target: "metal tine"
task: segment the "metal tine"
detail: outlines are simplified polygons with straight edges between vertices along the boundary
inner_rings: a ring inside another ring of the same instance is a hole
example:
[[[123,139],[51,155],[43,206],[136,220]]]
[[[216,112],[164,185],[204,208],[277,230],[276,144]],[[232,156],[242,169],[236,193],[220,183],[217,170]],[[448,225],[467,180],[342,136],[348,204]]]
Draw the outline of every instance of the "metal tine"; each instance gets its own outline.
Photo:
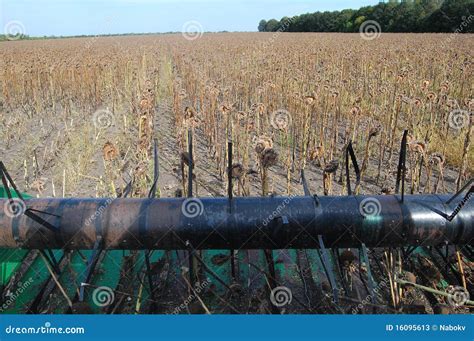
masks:
[[[145,262],[146,266],[148,283],[150,288],[150,294],[152,301],[154,302],[155,299],[154,294],[155,288],[154,288],[152,276],[151,271],[150,254],[150,250],[145,250]],[[152,304],[153,305],[155,303],[152,303]]]
[[[188,150],[189,156],[188,177],[188,197],[192,197],[193,195],[192,187],[193,185],[193,170],[194,166],[193,155],[193,135],[191,130],[188,130]]]
[[[474,178],[472,178],[455,194],[449,199],[446,202],[446,204],[449,204],[465,190],[472,184],[474,183]],[[468,193],[474,191],[474,186],[471,186],[470,191],[469,189]]]
[[[337,285],[331,264],[329,260],[329,255],[327,250],[324,244],[323,239],[321,235],[318,235],[318,238],[320,246],[322,257],[323,264],[326,271],[326,274],[330,282],[333,291],[334,301],[337,305],[338,303],[338,290]]]
[[[79,301],[82,302],[84,301],[85,293],[85,286],[87,285],[91,278],[96,266],[98,263],[99,257],[102,251],[103,251],[102,242],[103,241],[102,236],[99,235],[96,240],[93,251],[88,261],[85,275],[80,287],[79,297]]]
[[[188,175],[188,186],[187,197],[189,198],[193,196],[193,169],[194,165],[193,156],[193,137],[192,130],[188,130],[188,152],[189,156]],[[195,277],[194,270],[195,262],[193,257],[194,251],[190,250],[188,255],[189,269],[189,275],[191,284],[194,285],[195,281]]]
[[[122,194],[119,196],[117,197],[121,197],[125,198],[129,196],[133,188],[133,179],[127,183],[127,184]]]
[[[360,173],[360,169],[357,162],[356,156],[353,149],[352,142],[350,140],[347,146],[345,155],[346,177],[346,181],[347,193],[348,195],[352,195],[352,191],[350,182],[349,165],[349,156],[350,156],[352,164],[353,165],[356,176],[356,190],[361,180]]]
[[[400,187],[400,181],[401,183],[401,202],[403,203],[404,199],[405,185],[405,174],[406,170],[405,163],[406,165],[407,144],[407,140],[408,130],[404,130],[404,131],[401,144],[397,174],[395,193],[399,195]]]
[[[149,193],[148,196],[150,198],[155,198],[156,196],[156,191],[157,185],[159,178],[159,163],[158,154],[157,141],[155,137],[154,142],[154,180]]]
[[[159,178],[159,163],[158,154],[157,141],[155,137],[154,142],[154,179],[147,198],[154,199],[156,196],[156,191],[157,185]],[[154,293],[155,289],[153,282],[151,270],[151,266],[150,257],[151,253],[150,250],[145,250],[145,262],[148,282],[150,290],[150,294],[152,301],[152,308],[154,305],[155,297]]]
[[[26,205],[25,201],[2,161],[0,161],[0,174],[1,180],[6,192],[7,192],[7,196],[11,205],[13,201],[13,197],[10,188],[9,183],[13,189],[20,200]],[[47,215],[59,217],[59,216],[46,212],[37,210],[29,209],[28,208],[22,213],[27,216],[41,225],[49,229],[55,233],[59,229],[33,212],[41,213]]]
[[[232,209],[233,189],[232,173],[233,157],[233,144],[231,139],[229,139],[228,144],[228,170],[227,168],[228,175],[228,187],[229,209],[229,213],[232,213]],[[235,280],[236,276],[235,265],[235,252],[231,248],[230,252],[230,256],[231,274],[233,279]]]
[[[197,255],[197,250],[193,247],[191,243],[187,242],[186,241],[186,245],[190,251],[190,255],[194,255],[193,257],[203,266],[204,270],[208,273],[220,283],[224,286],[230,291],[232,291],[232,288],[222,279],[213,271],[208,267],[203,259]]]
[[[20,200],[24,201],[24,199],[21,194],[21,193],[17,188],[14,182],[8,172],[3,162],[1,160],[0,162],[0,177],[4,187],[7,193],[8,199],[12,199],[9,183],[14,190]],[[8,179],[8,184],[7,182]]]
[[[228,170],[227,168],[228,175],[228,196],[229,200],[232,200],[233,196],[233,188],[232,175],[232,171],[233,159],[232,161],[233,155],[233,145],[232,140],[228,140]]]
[[[452,283],[461,284],[462,280],[460,275],[449,261],[448,257],[442,251],[439,247],[435,247],[431,248],[425,247],[424,250],[430,257],[433,262],[437,267],[446,279]],[[444,267],[437,261],[434,255],[432,250],[435,250],[440,257],[440,258],[444,263]]]
[[[361,247],[363,259],[366,265],[367,269],[368,284],[370,292],[372,303],[376,304],[376,299],[374,293],[375,285],[370,265],[370,260],[368,256],[368,251],[366,246],[363,242],[361,246]]]
[[[43,250],[39,250],[39,251],[51,266],[56,274],[59,275],[61,271],[60,271],[58,263],[55,257],[53,252],[49,249],[47,249],[48,254]]]
[[[306,179],[304,171],[304,169],[301,169],[301,180],[303,185],[304,193],[305,196],[311,196],[311,193],[308,185]]]
[[[465,205],[471,198],[473,193],[474,193],[474,184],[468,191],[464,197],[458,204],[451,214],[445,218],[447,219],[447,220],[451,222],[462,209]],[[457,196],[458,196],[468,187],[474,182],[474,178],[473,178],[459,191],[452,197],[445,203],[447,204],[451,203]]]

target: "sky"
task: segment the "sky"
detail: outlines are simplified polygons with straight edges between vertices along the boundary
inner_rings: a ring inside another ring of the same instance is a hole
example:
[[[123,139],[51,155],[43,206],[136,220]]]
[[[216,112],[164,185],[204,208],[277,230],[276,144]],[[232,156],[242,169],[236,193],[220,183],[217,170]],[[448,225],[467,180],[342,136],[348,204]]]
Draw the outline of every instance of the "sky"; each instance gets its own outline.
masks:
[[[236,0],[75,0],[0,0],[0,27],[3,31],[18,30],[25,34],[32,36],[59,36],[133,33],[177,32],[194,29],[182,27],[199,25],[196,29],[210,32],[225,31],[256,31],[260,20],[273,18],[280,19],[284,16],[289,16],[311,12],[352,8],[357,8],[378,3],[378,0]]]

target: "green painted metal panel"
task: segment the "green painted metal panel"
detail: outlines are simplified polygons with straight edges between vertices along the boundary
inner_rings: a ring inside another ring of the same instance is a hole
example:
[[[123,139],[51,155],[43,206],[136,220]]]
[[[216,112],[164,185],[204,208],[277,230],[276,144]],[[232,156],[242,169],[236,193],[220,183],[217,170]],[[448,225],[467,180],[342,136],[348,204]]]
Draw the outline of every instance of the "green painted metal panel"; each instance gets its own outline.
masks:
[[[0,285],[2,286],[6,285],[17,268],[22,261],[24,257],[28,252],[27,250],[18,250],[4,249],[0,249]],[[7,192],[3,186],[0,186],[0,198],[7,198]],[[20,194],[25,198],[30,198],[32,197],[24,193]],[[18,197],[15,191],[12,191],[12,197]]]

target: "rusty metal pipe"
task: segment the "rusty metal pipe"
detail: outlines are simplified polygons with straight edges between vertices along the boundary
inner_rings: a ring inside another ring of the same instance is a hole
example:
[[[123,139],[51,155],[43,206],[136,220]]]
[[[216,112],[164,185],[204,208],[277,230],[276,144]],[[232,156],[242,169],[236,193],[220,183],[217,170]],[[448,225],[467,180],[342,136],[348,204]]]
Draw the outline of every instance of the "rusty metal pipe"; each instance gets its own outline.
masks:
[[[260,249],[319,248],[318,235],[322,235],[326,247],[359,247],[363,243],[368,247],[407,246],[416,245],[472,244],[474,237],[474,203],[469,201],[451,222],[445,218],[452,213],[459,201],[455,200],[446,205],[449,195],[406,195],[403,204],[398,196],[383,196],[297,197],[238,197],[231,200],[227,198],[112,199],[30,199],[25,201],[27,209],[32,209],[57,215],[38,214],[58,229],[54,232],[23,214],[11,218],[8,199],[0,199],[0,232],[0,248],[55,249],[92,249],[97,238],[102,235],[104,249],[159,249],[168,250],[193,248],[198,249]]]

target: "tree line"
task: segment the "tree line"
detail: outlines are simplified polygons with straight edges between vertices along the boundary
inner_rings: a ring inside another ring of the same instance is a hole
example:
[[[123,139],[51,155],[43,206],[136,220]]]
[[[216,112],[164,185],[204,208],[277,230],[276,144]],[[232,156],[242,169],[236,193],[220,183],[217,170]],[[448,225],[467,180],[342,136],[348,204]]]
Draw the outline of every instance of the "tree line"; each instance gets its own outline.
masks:
[[[280,20],[272,19],[267,21],[261,20],[257,29],[262,32],[274,32],[278,31],[293,32],[357,32],[363,23],[369,20],[377,21],[382,32],[446,32],[469,33],[474,32],[474,0],[407,0],[401,1],[391,0],[372,6],[367,6],[356,9],[347,9],[340,11],[330,11],[309,13],[291,17],[284,17]]]

